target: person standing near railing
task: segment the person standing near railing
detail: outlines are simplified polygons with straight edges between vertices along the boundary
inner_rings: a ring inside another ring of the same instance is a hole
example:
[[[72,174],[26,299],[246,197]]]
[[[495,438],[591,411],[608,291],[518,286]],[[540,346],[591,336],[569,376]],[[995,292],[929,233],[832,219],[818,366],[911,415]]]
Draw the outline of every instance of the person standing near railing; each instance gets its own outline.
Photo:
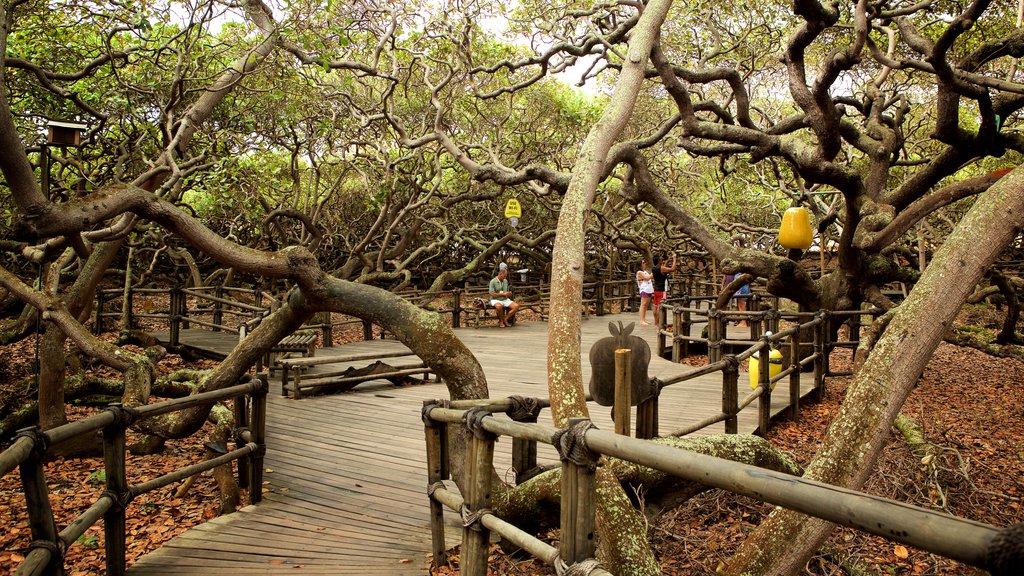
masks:
[[[668,276],[676,270],[677,262],[677,256],[673,253],[671,266],[663,264],[660,255],[655,255],[653,259],[653,309],[655,321],[657,328],[662,329],[661,318],[659,313],[660,305],[665,296]]]
[[[639,316],[641,326],[648,326],[649,324],[646,320],[647,310],[654,292],[653,284],[652,280],[653,274],[647,270],[648,266],[647,259],[642,259],[640,268],[636,273],[636,280],[640,299]]]

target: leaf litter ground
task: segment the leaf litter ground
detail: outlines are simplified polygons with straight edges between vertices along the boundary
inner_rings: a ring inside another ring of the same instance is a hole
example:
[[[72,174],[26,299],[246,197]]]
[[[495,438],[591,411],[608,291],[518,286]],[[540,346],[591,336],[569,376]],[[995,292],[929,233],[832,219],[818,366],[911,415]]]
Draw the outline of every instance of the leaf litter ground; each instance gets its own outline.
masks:
[[[1024,361],[991,357],[975,350],[941,344],[902,412],[915,419],[938,455],[925,464],[895,433],[866,488],[868,492],[1000,526],[1024,522]],[[712,575],[772,507],[713,489],[660,516],[649,527],[649,536],[666,575]],[[974,575],[981,572],[956,562],[847,529],[837,529],[802,573],[819,575],[866,574]],[[136,498],[128,509],[128,563],[184,531],[215,516],[219,507],[216,485],[207,472],[181,499],[174,496],[176,485]],[[61,527],[85,510],[103,491],[102,458],[50,461],[45,468],[57,523]],[[824,432],[840,406],[848,378],[831,378],[823,401],[804,406],[799,422],[778,422],[767,438],[805,464],[810,461]],[[0,575],[11,573],[24,556],[30,539],[17,470],[0,480],[0,520],[7,529],[0,534]],[[130,483],[148,479],[201,460],[209,430],[203,430],[190,438],[171,442],[161,455],[129,458]],[[32,372],[33,344],[31,340],[0,348],[0,362],[7,368],[0,380],[0,402],[9,402],[25,391],[11,388]],[[66,565],[71,576],[104,573],[102,524],[91,528],[68,553]],[[505,575],[554,574],[545,565],[495,546],[491,558],[491,573]],[[457,574],[458,557],[456,549],[445,565],[434,574]],[[842,370],[850,355],[838,350],[832,357],[833,368]],[[164,371],[187,366],[173,355],[165,360]],[[80,419],[93,411],[85,408],[69,408],[70,419]],[[354,330],[336,333],[336,342],[359,337]],[[544,536],[557,544],[557,531]],[[687,361],[701,363],[695,356]]]

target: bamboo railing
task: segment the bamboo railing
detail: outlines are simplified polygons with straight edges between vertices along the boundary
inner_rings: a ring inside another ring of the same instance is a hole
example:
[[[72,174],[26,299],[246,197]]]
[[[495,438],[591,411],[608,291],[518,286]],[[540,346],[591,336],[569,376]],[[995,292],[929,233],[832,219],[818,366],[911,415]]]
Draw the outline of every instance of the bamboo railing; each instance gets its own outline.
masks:
[[[533,423],[513,420],[524,405],[545,406],[544,400],[513,397],[505,400],[472,402],[426,401],[422,411],[425,428],[432,541],[433,566],[441,566],[446,556],[443,506],[462,514],[463,522],[460,573],[467,576],[486,576],[490,532],[509,540],[562,573],[575,566],[579,573],[609,574],[594,564],[593,520],[595,513],[594,468],[600,456],[611,456],[662,471],[684,479],[767,502],[988,570],[995,576],[1017,575],[1024,560],[1024,548],[1018,545],[1024,535],[1024,524],[1001,529],[990,525],[835,486],[597,429],[586,419],[576,419],[562,431],[535,422],[539,408],[531,411]],[[556,549],[495,515],[489,505],[489,495],[494,491],[492,463],[495,442],[501,435],[513,438],[513,467],[530,465],[516,460],[517,443],[546,443],[555,447],[562,461],[560,547]],[[449,457],[447,439],[449,426],[467,427],[471,439],[464,456],[468,477],[463,498],[450,486]]]
[[[63,554],[90,527],[102,519],[104,526],[106,561],[106,575],[117,576],[124,574],[126,567],[126,508],[137,496],[185,479],[201,472],[238,460],[239,486],[248,488],[250,504],[261,501],[266,411],[267,379],[256,377],[236,386],[135,408],[114,403],[99,414],[45,431],[34,427],[19,431],[12,445],[0,454],[0,477],[19,467],[32,538],[27,555],[14,574],[28,576],[42,574],[63,574]],[[234,437],[237,448],[224,454],[134,485],[127,484],[126,475],[126,430],[135,423],[150,417],[214,403],[233,399],[236,425]],[[102,432],[104,452],[105,490],[86,511],[59,531],[51,507],[43,464],[47,449],[76,438]]]

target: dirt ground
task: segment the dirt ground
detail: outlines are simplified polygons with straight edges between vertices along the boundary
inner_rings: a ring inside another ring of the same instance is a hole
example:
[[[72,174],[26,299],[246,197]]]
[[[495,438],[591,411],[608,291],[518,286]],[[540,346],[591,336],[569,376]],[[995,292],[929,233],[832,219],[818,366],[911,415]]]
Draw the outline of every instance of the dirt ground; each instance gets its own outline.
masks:
[[[991,357],[974,350],[942,344],[903,409],[903,414],[916,420],[939,455],[925,464],[897,435],[892,438],[867,488],[869,492],[1000,526],[1024,522],[1024,406],[1024,361]],[[649,536],[666,575],[711,575],[772,507],[713,489],[660,516],[649,526]],[[981,572],[948,560],[847,529],[838,529],[804,571],[805,575],[874,574],[969,575]],[[218,513],[217,490],[207,473],[182,497],[174,497],[175,486],[136,498],[129,508],[129,561]],[[103,491],[102,459],[49,462],[45,470],[59,527],[82,512]],[[825,430],[839,408],[848,379],[831,378],[822,402],[804,406],[799,422],[781,422],[772,427],[767,439],[805,464],[810,461]],[[0,574],[10,574],[23,557],[30,540],[17,471],[0,480],[0,523],[8,528],[0,534]],[[131,458],[129,482],[147,479],[202,459],[205,431],[189,439],[172,443],[160,457]],[[33,341],[0,349],[0,406],[25,393],[16,384],[32,373]],[[103,573],[103,537],[101,525],[91,528],[66,555],[69,575]],[[492,574],[552,574],[551,570],[516,553],[507,554],[496,547],[492,559]],[[975,310],[960,316],[984,327],[998,323]],[[334,331],[336,342],[360,335],[359,326]],[[173,356],[160,365],[164,372],[183,365],[180,359]],[[836,351],[832,368],[841,369],[849,354]],[[457,556],[451,563],[435,573],[456,574]],[[90,409],[71,408],[72,419],[88,414]]]

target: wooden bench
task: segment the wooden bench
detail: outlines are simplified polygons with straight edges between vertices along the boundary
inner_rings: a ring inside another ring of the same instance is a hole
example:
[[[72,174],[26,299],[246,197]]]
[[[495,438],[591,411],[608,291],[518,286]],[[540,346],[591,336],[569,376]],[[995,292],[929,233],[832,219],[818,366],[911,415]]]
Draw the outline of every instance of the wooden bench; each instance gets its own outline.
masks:
[[[286,337],[267,351],[266,363],[270,375],[272,377],[276,366],[281,364],[281,361],[289,355],[296,353],[300,354],[304,357],[314,357],[317,340],[317,335],[309,331],[301,331],[292,334]]]
[[[322,390],[326,388],[334,388],[330,391],[343,391],[351,388],[360,383],[373,380],[401,378],[417,374],[423,374],[423,379],[428,380],[433,371],[421,362],[391,366],[381,362],[382,359],[415,356],[412,351],[404,352],[358,354],[346,356],[330,356],[295,358],[286,358],[281,361],[282,373],[282,396],[288,397],[290,391],[293,398],[301,398],[304,391]],[[315,373],[305,372],[313,366],[325,366],[326,368]],[[371,364],[357,368],[353,362],[371,362]]]

